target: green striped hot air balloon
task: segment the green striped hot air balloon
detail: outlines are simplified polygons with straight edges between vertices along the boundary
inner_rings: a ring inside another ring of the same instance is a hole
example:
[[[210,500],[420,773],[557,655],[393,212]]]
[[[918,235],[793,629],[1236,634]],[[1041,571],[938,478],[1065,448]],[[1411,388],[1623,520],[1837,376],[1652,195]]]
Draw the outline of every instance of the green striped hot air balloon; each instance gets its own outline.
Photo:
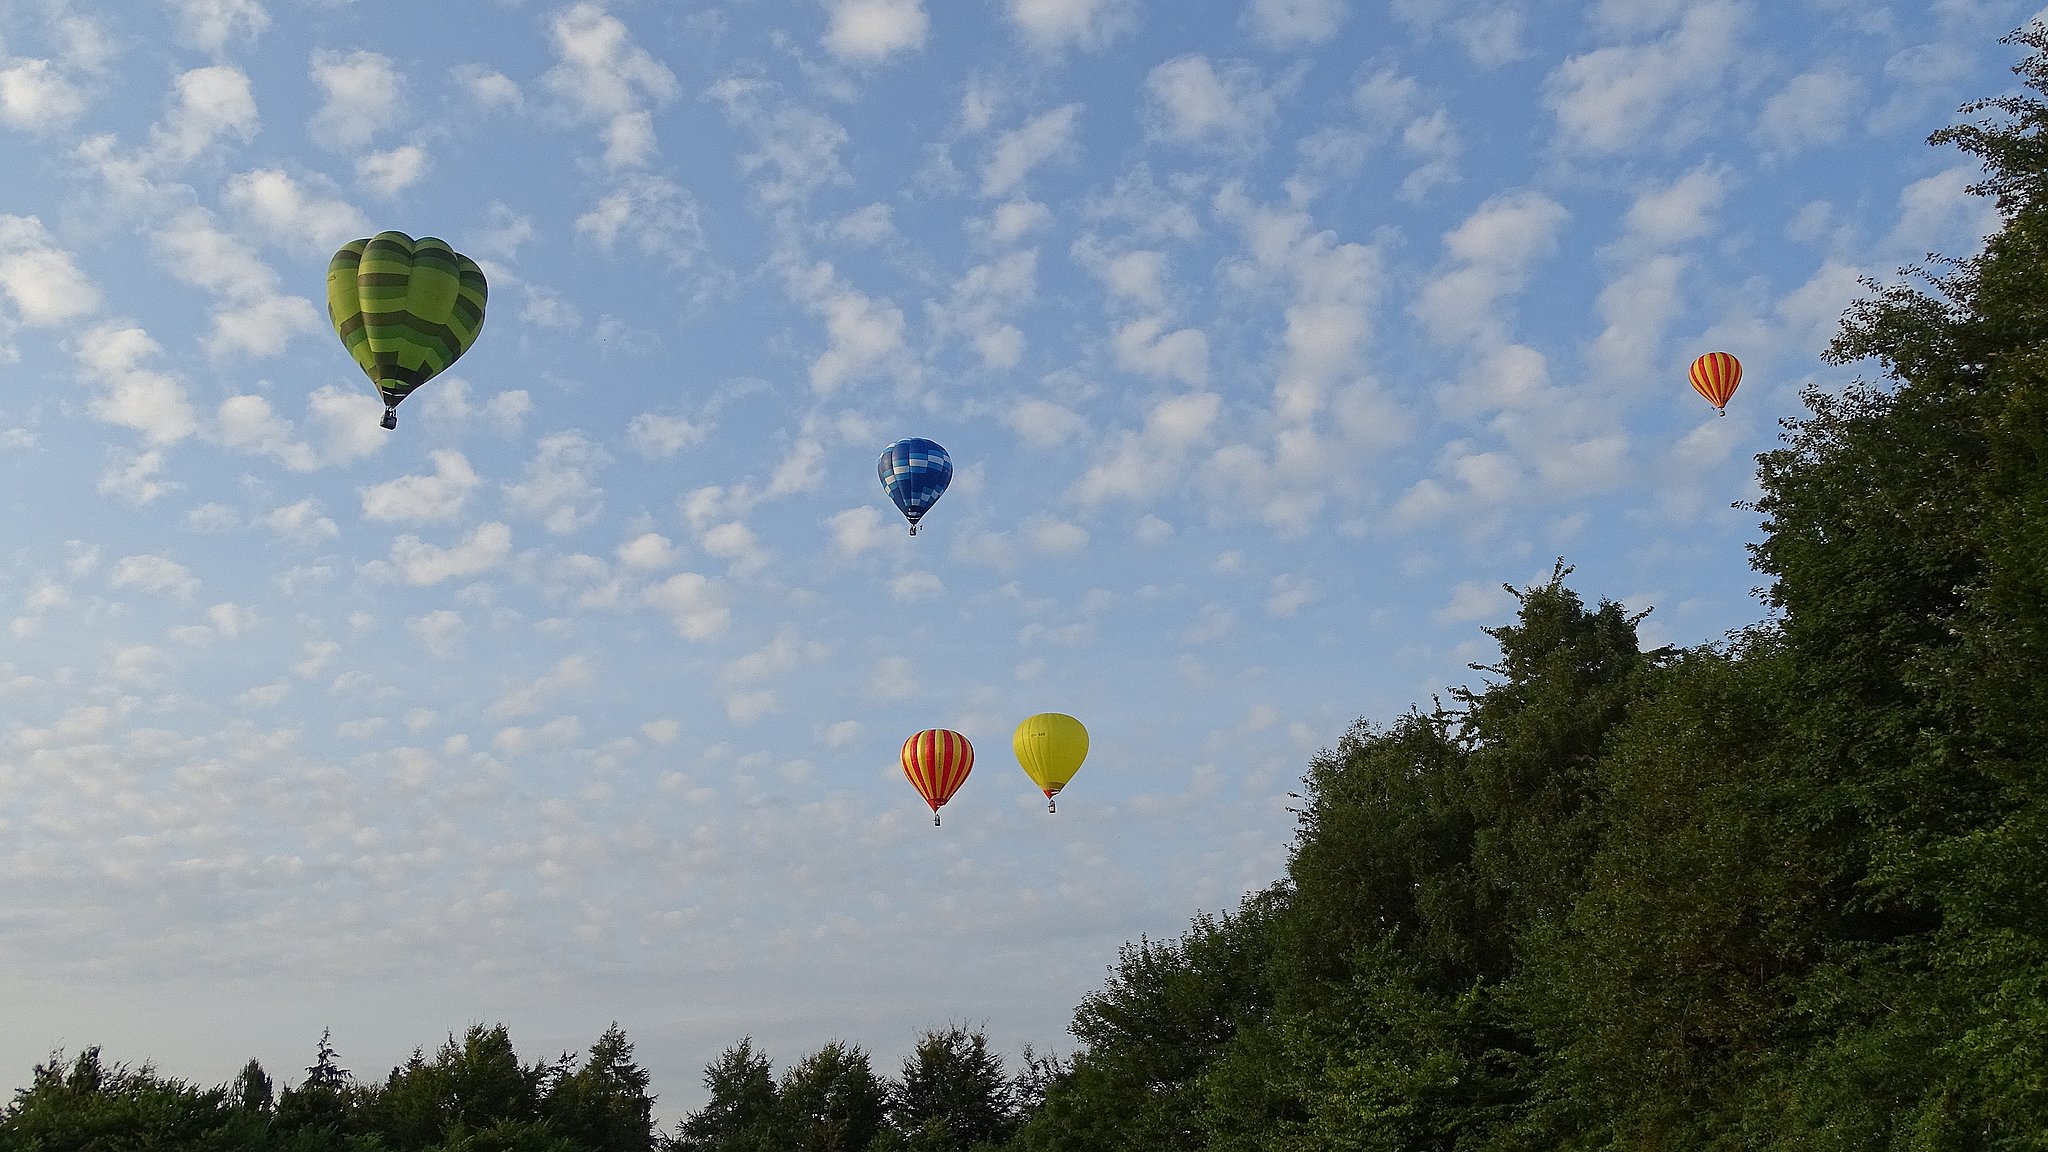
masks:
[[[484,323],[487,285],[479,266],[436,237],[423,237],[416,241],[402,232],[388,231],[344,245],[330,261],[326,286],[330,318],[340,339],[385,400],[384,429],[396,427],[395,406],[422,384],[444,370],[473,345]]]

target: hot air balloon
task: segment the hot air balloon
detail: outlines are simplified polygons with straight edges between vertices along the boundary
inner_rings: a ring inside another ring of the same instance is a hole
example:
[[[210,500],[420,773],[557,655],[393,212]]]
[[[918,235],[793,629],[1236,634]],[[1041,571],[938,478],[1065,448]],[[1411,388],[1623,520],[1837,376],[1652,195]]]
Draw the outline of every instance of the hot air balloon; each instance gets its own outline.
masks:
[[[434,236],[414,240],[401,232],[389,231],[344,245],[330,260],[326,295],[332,324],[348,351],[378,390],[386,405],[381,427],[396,428],[396,405],[426,381],[443,371],[474,344],[484,321],[487,290],[486,279],[477,264]]]
[[[1725,406],[1739,385],[1742,373],[1741,364],[1735,356],[1725,352],[1711,352],[1701,356],[1692,363],[1689,372],[1690,382],[1697,392],[1715,406],[1720,415],[1725,416]]]
[[[906,776],[933,810],[935,827],[941,824],[938,811],[954,794],[969,776],[974,758],[972,746],[965,736],[951,730],[933,729],[918,732],[905,741],[901,753],[901,763]]]
[[[897,441],[884,450],[878,462],[878,475],[889,495],[910,522],[910,535],[917,535],[919,521],[946,490],[953,473],[953,465],[945,449],[929,439],[909,438]]]
[[[1085,728],[1076,718],[1058,713],[1041,713],[1027,718],[1015,729],[1013,747],[1019,763],[1048,799],[1048,812],[1056,812],[1055,797],[1077,772],[1087,754],[1090,739]]]

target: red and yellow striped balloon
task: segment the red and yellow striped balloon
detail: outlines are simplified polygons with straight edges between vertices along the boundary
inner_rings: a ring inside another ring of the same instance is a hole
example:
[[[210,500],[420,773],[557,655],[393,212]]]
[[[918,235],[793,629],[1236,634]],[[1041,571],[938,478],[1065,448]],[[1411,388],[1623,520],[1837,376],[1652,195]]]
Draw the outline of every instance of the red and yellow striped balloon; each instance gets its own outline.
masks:
[[[965,736],[951,730],[933,729],[918,732],[906,740],[901,750],[901,762],[905,775],[933,810],[935,827],[940,823],[938,811],[954,794],[969,776],[974,760],[973,747]]]
[[[1742,373],[1741,364],[1735,356],[1725,352],[1709,352],[1695,360],[1689,370],[1690,382],[1697,392],[1715,406],[1719,413],[1725,417],[1725,406],[1738,387]]]

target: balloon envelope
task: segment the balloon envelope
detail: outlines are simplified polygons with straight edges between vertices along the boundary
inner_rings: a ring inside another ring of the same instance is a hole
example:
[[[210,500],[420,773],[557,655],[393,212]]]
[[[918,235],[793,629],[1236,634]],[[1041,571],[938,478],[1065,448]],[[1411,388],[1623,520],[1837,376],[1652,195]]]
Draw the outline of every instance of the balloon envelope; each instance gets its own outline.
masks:
[[[891,498],[909,521],[914,535],[919,521],[945,491],[953,475],[953,464],[945,449],[931,440],[920,438],[906,438],[891,444],[883,451],[878,462],[878,476]]]
[[[906,776],[933,811],[935,825],[939,823],[938,811],[955,793],[968,777],[974,761],[972,745],[965,736],[951,730],[933,729],[919,732],[906,739],[901,752],[901,763]]]
[[[1026,718],[1017,728],[1013,737],[1013,748],[1020,764],[1050,802],[1074,776],[1088,753],[1089,739],[1086,729],[1078,720],[1065,714],[1043,713]]]
[[[1689,369],[1689,378],[1696,391],[1724,415],[1726,405],[1739,385],[1742,373],[1741,364],[1735,356],[1725,352],[1709,352],[1695,360]]]
[[[474,261],[453,251],[444,241],[433,237],[412,238],[401,232],[389,231],[344,245],[329,262],[327,292],[331,322],[346,348],[383,397],[389,410],[473,346],[484,321],[487,292],[485,277]]]

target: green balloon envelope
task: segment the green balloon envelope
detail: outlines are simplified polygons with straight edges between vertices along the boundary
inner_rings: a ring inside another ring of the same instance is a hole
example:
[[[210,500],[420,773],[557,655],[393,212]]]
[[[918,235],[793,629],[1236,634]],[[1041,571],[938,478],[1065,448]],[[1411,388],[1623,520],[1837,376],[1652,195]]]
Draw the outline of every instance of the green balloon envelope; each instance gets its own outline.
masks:
[[[388,231],[344,245],[329,262],[327,296],[331,322],[345,347],[383,397],[387,406],[386,428],[395,423],[389,411],[427,380],[442,372],[474,344],[484,323],[487,283],[479,266],[436,237],[423,237],[416,241],[402,232]]]

